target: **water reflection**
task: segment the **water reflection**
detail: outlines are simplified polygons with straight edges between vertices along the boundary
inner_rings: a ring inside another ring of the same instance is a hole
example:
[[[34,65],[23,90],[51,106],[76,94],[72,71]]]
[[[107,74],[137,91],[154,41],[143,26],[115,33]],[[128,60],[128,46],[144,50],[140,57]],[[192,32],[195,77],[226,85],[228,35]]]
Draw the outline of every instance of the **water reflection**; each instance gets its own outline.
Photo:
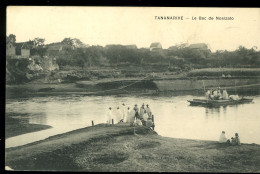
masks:
[[[260,117],[258,111],[260,100],[260,96],[255,96],[253,104],[246,104],[213,108],[197,107],[189,106],[187,100],[199,97],[192,95],[179,95],[165,96],[161,95],[151,96],[126,96],[122,97],[116,96],[84,96],[77,95],[73,96],[59,96],[35,97],[24,99],[9,99],[6,103],[7,118],[12,113],[17,113],[30,123],[37,124],[44,124],[52,126],[52,129],[42,131],[23,135],[7,139],[6,144],[7,147],[17,146],[22,144],[39,140],[54,135],[85,127],[90,126],[92,119],[96,124],[105,122],[105,117],[108,106],[114,108],[124,103],[131,108],[137,103],[140,109],[141,103],[149,104],[152,111],[155,116],[156,126],[155,128],[159,135],[177,138],[201,139],[206,140],[217,140],[222,130],[225,130],[228,138],[232,136],[236,132],[240,133],[241,141],[243,142],[260,144]]]

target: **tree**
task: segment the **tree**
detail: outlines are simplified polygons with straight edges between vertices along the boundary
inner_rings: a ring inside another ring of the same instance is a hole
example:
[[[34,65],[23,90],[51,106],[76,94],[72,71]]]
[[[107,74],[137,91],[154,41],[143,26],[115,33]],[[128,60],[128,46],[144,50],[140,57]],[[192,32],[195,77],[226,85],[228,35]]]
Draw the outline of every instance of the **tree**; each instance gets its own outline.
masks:
[[[36,47],[40,47],[44,46],[45,39],[44,38],[40,38],[38,37],[34,39],[33,42],[34,46]]]
[[[8,35],[10,36],[6,36],[6,41],[8,42],[9,41],[13,43],[17,42],[16,41],[16,36],[13,34]]]
[[[79,48],[87,47],[87,45],[86,45],[81,41],[79,39],[75,38],[71,39],[73,38],[64,38],[61,43],[65,45],[69,46],[74,49]]]
[[[34,40],[29,40],[27,43],[31,49],[31,54],[34,55],[40,55],[42,57],[44,56],[47,50],[47,48],[45,48],[45,43],[44,45],[45,40],[46,39],[42,38],[37,37],[37,38],[32,39]]]

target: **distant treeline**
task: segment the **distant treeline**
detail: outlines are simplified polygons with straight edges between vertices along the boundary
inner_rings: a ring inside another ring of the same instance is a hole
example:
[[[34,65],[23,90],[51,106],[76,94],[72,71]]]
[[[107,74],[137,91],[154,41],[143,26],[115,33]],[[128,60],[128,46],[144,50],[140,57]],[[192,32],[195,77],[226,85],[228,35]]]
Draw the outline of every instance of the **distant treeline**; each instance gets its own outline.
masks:
[[[80,48],[72,50],[67,50],[65,53],[57,55],[57,63],[61,66],[69,65],[76,66],[86,67],[97,66],[117,66],[130,64],[139,66],[143,66],[156,64],[167,65],[170,67],[175,67],[183,69],[186,68],[194,68],[217,67],[260,67],[260,52],[252,48],[248,49],[242,46],[240,46],[237,50],[233,51],[217,51],[213,53],[209,50],[201,50],[197,49],[181,48],[174,50],[161,50],[151,51],[148,49],[143,48],[139,49],[130,49],[124,46],[120,45],[114,45],[109,47],[93,46],[86,48]]]
[[[105,47],[99,46],[90,46],[83,43],[78,39],[65,38],[63,41],[50,44],[44,44],[45,39],[40,38],[36,38],[27,42],[31,47],[31,55],[50,56],[55,57],[57,62],[60,67],[65,66],[77,66],[84,67],[120,66],[133,65],[135,66],[163,65],[173,69],[187,69],[211,67],[260,67],[260,51],[257,51],[255,47],[250,49],[240,46],[234,51],[219,51],[213,52],[209,49],[193,49],[184,45],[184,44],[171,47],[168,49],[158,49],[151,51],[147,48],[143,48],[137,49],[136,47],[132,47],[121,45],[110,45]],[[15,35],[11,35],[7,36],[7,40],[16,41]]]

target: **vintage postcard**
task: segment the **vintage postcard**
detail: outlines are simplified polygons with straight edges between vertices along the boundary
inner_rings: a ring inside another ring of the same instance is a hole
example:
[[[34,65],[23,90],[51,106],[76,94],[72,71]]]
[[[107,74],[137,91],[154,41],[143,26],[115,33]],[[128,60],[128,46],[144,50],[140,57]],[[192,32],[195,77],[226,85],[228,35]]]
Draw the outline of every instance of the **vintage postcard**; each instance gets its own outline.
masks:
[[[101,172],[260,172],[260,77],[260,8],[202,8],[146,7],[111,7],[7,6],[6,43],[6,103],[5,126],[5,169],[17,171],[70,171]]]

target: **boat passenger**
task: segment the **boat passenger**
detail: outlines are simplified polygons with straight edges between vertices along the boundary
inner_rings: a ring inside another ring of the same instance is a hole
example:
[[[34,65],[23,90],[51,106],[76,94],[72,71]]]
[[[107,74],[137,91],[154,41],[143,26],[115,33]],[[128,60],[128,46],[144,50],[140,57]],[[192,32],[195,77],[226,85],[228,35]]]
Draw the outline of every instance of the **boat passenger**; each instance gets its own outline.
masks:
[[[235,145],[240,145],[240,139],[237,132],[236,134],[235,132],[235,136],[234,141]]]
[[[229,99],[228,94],[225,88],[223,91],[223,98],[224,100],[228,100]]]
[[[223,98],[221,92],[219,88],[217,92],[217,97],[219,100]]]
[[[213,93],[213,97],[215,100],[218,99],[218,94],[217,90],[214,90]]]
[[[212,100],[214,100],[213,89],[211,89],[210,92],[209,98]]]
[[[208,91],[205,93],[206,100],[209,100],[210,98],[210,90],[206,90]]]
[[[227,141],[227,139],[225,135],[225,131],[222,131],[222,132],[219,139],[219,143],[226,143]]]
[[[237,95],[231,95],[228,97],[232,100],[239,100],[239,96]]]

